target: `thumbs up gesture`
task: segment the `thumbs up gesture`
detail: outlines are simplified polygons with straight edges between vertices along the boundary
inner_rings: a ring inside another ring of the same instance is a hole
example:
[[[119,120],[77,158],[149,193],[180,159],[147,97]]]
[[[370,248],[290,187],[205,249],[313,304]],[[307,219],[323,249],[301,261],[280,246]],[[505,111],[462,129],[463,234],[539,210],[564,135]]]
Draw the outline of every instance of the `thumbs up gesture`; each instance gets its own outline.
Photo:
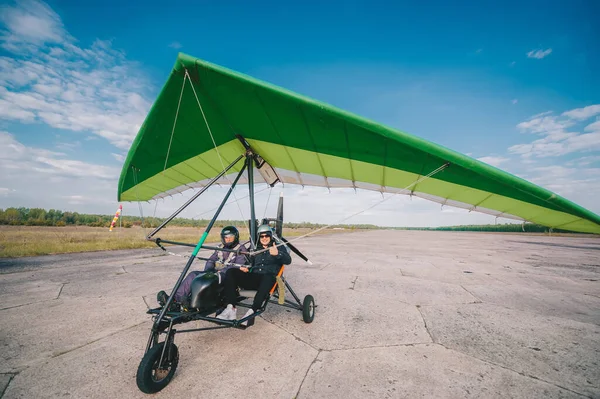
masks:
[[[269,253],[273,256],[277,256],[278,254],[278,250],[275,242],[273,242],[273,247],[272,245],[269,249]]]

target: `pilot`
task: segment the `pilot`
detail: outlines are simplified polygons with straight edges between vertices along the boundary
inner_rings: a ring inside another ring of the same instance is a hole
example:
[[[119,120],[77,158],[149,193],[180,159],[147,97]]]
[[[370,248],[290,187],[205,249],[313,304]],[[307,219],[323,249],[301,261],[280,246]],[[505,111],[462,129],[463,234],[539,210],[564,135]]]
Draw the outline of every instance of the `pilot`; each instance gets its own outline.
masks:
[[[191,271],[182,282],[175,294],[174,299],[176,303],[181,304],[185,309],[189,306],[192,281],[199,275],[211,271],[217,271],[220,275],[220,281],[223,282],[226,277],[228,270],[232,268],[238,268],[243,265],[247,265],[248,261],[243,252],[248,252],[248,249],[243,245],[239,243],[239,232],[237,228],[233,226],[225,226],[220,233],[222,246],[223,247],[237,252],[223,251],[215,250],[206,263],[203,271]],[[165,291],[160,291],[157,295],[157,300],[160,305],[164,306],[168,300],[168,296]]]
[[[258,291],[254,298],[252,306],[244,316],[244,318],[251,315],[260,309],[263,303],[267,298],[271,289],[276,281],[276,277],[282,265],[289,265],[292,261],[291,257],[285,246],[277,246],[273,236],[273,232],[271,228],[268,224],[263,224],[258,228],[257,233],[259,241],[257,248],[259,252],[251,257],[251,267],[230,268],[226,273],[224,292],[227,305],[226,309],[216,318],[227,320],[235,320],[237,317],[237,310],[235,306],[237,299],[236,287],[239,287]],[[241,324],[250,326],[255,322],[253,317]]]

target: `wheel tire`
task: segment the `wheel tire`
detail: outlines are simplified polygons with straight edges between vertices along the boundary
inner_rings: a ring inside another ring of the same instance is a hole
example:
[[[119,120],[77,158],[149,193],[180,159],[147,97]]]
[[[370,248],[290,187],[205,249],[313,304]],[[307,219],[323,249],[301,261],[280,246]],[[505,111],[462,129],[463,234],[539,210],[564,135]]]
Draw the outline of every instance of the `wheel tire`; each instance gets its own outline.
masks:
[[[313,321],[315,313],[314,312],[315,305],[314,304],[314,299],[312,295],[306,295],[303,301],[303,319],[305,323],[310,323]]]
[[[173,377],[178,365],[179,358],[178,349],[175,343],[171,344],[172,360],[170,361],[166,359],[169,353],[169,348],[165,352],[165,356],[162,363],[167,365],[167,370],[156,374],[157,369],[165,342],[163,342],[154,346],[145,354],[140,363],[137,372],[136,380],[138,387],[142,392],[150,394],[158,392],[167,386]]]

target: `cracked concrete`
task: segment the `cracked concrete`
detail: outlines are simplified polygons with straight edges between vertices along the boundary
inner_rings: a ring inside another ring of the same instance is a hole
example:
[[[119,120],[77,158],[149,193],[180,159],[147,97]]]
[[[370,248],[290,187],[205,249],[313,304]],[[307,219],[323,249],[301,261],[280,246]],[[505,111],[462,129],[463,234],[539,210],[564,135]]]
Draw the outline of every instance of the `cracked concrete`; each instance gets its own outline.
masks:
[[[62,283],[62,284],[59,290],[57,297],[54,299],[59,299],[63,289],[66,283]]]
[[[11,373],[0,373],[0,398],[2,398],[11,380],[14,378],[15,374]]]
[[[181,359],[174,380],[154,398],[238,396],[273,398],[456,397],[600,397],[600,240],[596,237],[571,237],[478,233],[372,231],[359,233],[315,236],[294,243],[315,263],[308,265],[295,256],[285,275],[300,298],[311,293],[317,305],[314,323],[304,324],[299,311],[273,305],[246,331],[226,329],[176,335]],[[135,376],[152,323],[145,309],[155,306],[156,292],[170,289],[185,264],[186,259],[147,249],[0,260],[0,398],[86,397],[147,398],[136,387]],[[178,327],[178,331],[211,325],[202,321]],[[188,248],[169,248],[173,253],[188,254]],[[204,262],[197,262],[191,269],[202,268]]]
[[[419,305],[418,305],[416,306],[419,311],[423,320],[424,326],[426,330],[430,337],[432,343],[436,343],[435,339],[427,325],[427,322],[420,308],[422,307]]]
[[[318,360],[319,357],[322,352],[323,351],[319,350],[316,355],[312,363],[311,363],[307,369],[303,379],[298,389],[294,398],[298,398],[303,385],[310,371],[313,366]]]

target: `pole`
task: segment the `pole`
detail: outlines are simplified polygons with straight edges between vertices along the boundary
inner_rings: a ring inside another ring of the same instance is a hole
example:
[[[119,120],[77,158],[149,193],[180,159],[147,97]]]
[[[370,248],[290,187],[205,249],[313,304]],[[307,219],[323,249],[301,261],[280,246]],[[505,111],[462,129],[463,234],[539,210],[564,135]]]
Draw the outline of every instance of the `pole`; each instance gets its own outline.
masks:
[[[251,214],[250,227],[250,238],[252,249],[256,249],[256,226],[254,194],[254,188],[253,165],[253,158],[252,153],[247,153],[246,158],[246,163],[248,175],[249,198],[250,202],[250,210]]]
[[[184,269],[180,275],[166,303],[155,321],[154,326],[157,329],[167,310],[170,306],[174,299],[174,294],[180,286],[196,256],[206,239],[212,227],[216,221],[221,211],[228,199],[239,179],[243,173],[246,166],[245,164],[238,174],[213,217],[206,228],[198,243],[195,247]]]
[[[205,186],[197,193],[193,196],[184,204],[170,216],[159,226],[146,237],[146,240],[149,240],[160,230],[169,222],[182,211],[198,197],[203,193],[219,179],[241,159],[242,159],[244,155],[241,155],[235,160],[226,168],[219,174],[216,176]]]

